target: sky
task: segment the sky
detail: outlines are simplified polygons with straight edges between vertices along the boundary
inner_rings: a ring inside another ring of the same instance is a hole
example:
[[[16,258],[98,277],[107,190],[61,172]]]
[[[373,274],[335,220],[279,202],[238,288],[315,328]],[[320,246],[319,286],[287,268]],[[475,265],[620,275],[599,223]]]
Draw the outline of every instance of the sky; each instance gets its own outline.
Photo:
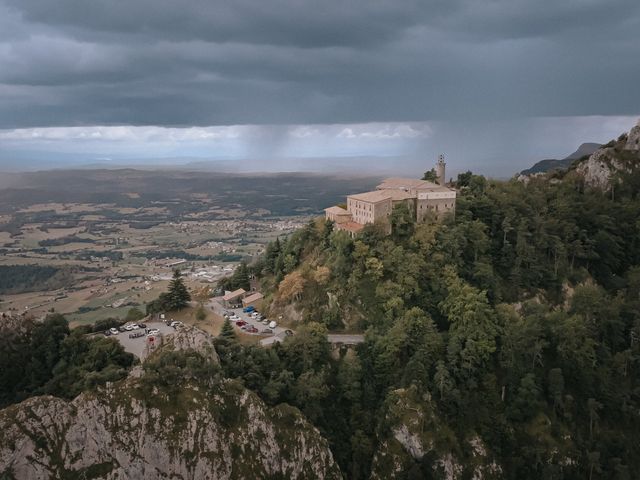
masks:
[[[635,0],[330,0],[320,2],[301,0],[55,0],[0,0],[0,169],[65,167],[70,165],[175,164],[202,162],[243,170],[305,170],[341,168],[363,171],[381,168],[420,172],[431,166],[438,153],[445,153],[451,172],[469,170],[504,178],[540,159],[565,157],[584,141],[605,142],[632,128],[640,116],[640,4]]]

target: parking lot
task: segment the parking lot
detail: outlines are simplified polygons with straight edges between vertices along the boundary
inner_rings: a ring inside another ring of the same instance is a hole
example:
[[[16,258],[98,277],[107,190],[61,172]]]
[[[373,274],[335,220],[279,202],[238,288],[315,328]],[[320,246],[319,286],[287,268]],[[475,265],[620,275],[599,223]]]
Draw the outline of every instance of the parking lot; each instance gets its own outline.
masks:
[[[268,325],[264,325],[261,321],[251,317],[251,313],[245,313],[242,308],[225,308],[216,300],[211,300],[209,307],[222,316],[226,310],[227,311],[236,315],[243,321],[256,328],[259,332],[252,334],[254,335],[262,337],[278,335],[282,334],[283,336],[286,329],[279,326],[273,329],[273,333],[263,333],[264,330],[269,329]],[[239,331],[241,329],[236,326]],[[275,319],[269,319],[270,321]]]
[[[140,333],[144,333],[144,329],[121,332],[118,334],[110,337],[118,340],[122,345],[126,351],[132,353],[142,360],[153,350],[154,346],[161,344],[162,337],[173,334],[176,330],[162,322],[146,322],[146,329],[158,329],[160,333],[157,335],[158,339],[154,340],[153,342],[149,341],[147,335],[145,334],[137,338],[129,338],[130,334]],[[150,348],[146,348],[148,344]]]

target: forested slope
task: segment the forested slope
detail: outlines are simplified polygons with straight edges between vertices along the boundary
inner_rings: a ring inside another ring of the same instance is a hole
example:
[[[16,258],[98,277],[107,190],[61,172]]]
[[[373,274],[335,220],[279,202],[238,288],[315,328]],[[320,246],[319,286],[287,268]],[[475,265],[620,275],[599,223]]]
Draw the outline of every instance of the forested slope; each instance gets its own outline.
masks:
[[[440,224],[414,225],[407,212],[397,208],[392,215],[392,236],[371,225],[355,241],[320,219],[285,240],[272,243],[256,269],[269,296],[271,314],[308,325],[296,342],[308,341],[307,329],[366,330],[366,343],[337,359],[320,356],[291,372],[286,350],[275,348],[269,374],[252,378],[253,388],[271,400],[297,403],[328,438],[344,473],[350,478],[494,478],[632,478],[640,469],[640,204],[637,169],[628,173],[614,195],[600,189],[591,189],[575,171],[556,179],[536,178],[527,183],[490,181],[468,173],[458,177],[459,195],[456,214]],[[313,402],[289,396],[286,378],[294,383],[306,375],[313,388]],[[230,375],[248,378],[241,358]],[[283,379],[284,387],[273,391],[273,379]],[[313,341],[304,347],[313,352]]]

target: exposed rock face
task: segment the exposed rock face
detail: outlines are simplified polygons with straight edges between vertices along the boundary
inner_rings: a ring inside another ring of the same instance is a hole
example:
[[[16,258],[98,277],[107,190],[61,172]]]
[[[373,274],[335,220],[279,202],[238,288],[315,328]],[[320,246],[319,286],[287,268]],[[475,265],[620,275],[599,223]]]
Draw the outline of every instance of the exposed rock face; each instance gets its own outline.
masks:
[[[550,172],[553,170],[563,170],[567,168],[576,160],[593,153],[602,145],[595,143],[582,143],[576,151],[564,158],[559,160],[555,159],[547,159],[539,161],[531,167],[520,172],[517,178],[521,181],[527,181],[532,177]]]
[[[215,350],[213,337],[206,332],[190,325],[183,325],[174,334],[167,336],[162,349],[185,350],[190,349],[194,350],[208,357],[213,358],[218,364],[218,358]]]
[[[328,479],[342,478],[326,442],[315,428],[307,422],[297,409],[284,405],[271,408],[235,380],[217,380],[208,384],[193,382],[175,388],[155,386],[139,367],[125,381],[109,384],[96,392],[82,394],[70,402],[50,396],[36,397],[0,411],[0,478],[27,479],[71,478],[136,479],[178,478],[183,479],[243,479],[247,478]],[[215,355],[210,336],[186,329],[161,348],[189,348]]]
[[[629,173],[640,167],[640,124],[631,129],[628,134],[623,134],[616,142],[612,142],[607,146],[600,149],[595,152],[585,161],[580,162],[576,167],[576,172],[583,176],[587,185],[604,190],[609,190],[617,175],[621,173]]]
[[[640,120],[637,125],[630,130],[625,147],[626,150],[636,151],[640,151]]]
[[[604,190],[608,189],[614,172],[621,170],[623,166],[615,157],[609,149],[601,149],[592,154],[589,159],[581,163],[575,170],[583,176],[586,184],[590,186]]]
[[[475,435],[464,441],[457,441],[454,432],[434,413],[430,398],[417,398],[415,391],[401,389],[392,393],[392,400],[385,420],[390,424],[390,435],[382,440],[381,444],[374,457],[371,478],[377,480],[396,478],[417,462],[427,458],[434,476],[451,480],[458,480],[464,478],[472,478],[476,480],[502,479],[502,467],[495,462],[481,438]]]

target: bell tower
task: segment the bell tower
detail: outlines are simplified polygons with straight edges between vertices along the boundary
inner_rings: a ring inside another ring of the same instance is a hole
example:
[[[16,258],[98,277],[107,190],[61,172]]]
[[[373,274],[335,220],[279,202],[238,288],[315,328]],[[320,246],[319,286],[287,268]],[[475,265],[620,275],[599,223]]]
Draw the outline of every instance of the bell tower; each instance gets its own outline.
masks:
[[[445,172],[446,164],[444,158],[444,154],[439,154],[436,166],[437,182],[440,185],[444,186],[446,181]]]

